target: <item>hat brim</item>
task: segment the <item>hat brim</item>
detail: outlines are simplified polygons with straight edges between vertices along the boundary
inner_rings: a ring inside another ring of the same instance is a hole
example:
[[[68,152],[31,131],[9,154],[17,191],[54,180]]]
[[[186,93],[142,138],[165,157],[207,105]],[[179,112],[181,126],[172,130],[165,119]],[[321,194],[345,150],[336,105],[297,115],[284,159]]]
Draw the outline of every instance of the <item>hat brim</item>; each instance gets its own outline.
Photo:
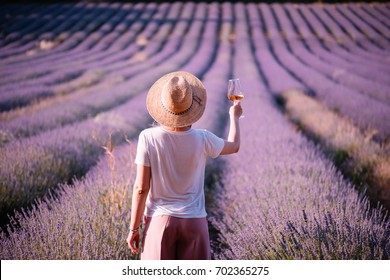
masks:
[[[147,95],[146,102],[147,110],[153,119],[162,125],[172,127],[183,127],[191,125],[201,118],[204,112],[206,106],[207,96],[206,89],[200,80],[195,76],[190,73],[183,71],[178,71],[169,73],[163,76],[154,83],[149,90]],[[193,97],[193,101],[191,107],[182,114],[174,114],[169,112],[162,106],[161,99],[162,90],[165,84],[174,76],[183,76],[190,85],[192,89]]]

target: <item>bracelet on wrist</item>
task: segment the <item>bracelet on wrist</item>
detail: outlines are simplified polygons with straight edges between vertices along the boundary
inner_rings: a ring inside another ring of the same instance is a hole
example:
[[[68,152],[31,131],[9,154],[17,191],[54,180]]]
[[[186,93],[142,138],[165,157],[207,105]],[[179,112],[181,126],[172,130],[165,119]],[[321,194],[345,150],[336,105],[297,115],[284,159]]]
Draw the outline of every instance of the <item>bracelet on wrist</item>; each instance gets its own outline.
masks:
[[[139,231],[139,227],[138,227],[134,229],[130,229],[131,232],[134,233],[138,231]]]

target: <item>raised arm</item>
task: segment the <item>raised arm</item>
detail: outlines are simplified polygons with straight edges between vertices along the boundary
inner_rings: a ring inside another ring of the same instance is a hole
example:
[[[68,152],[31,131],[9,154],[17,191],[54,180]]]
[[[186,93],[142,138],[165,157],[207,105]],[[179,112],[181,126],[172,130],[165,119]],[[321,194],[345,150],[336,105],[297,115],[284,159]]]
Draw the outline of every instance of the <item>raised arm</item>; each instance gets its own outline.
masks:
[[[238,152],[240,147],[240,135],[239,118],[242,114],[242,108],[240,102],[235,102],[233,106],[231,106],[229,110],[230,120],[230,126],[229,131],[228,138],[225,142],[224,147],[222,150],[221,155],[233,154]]]

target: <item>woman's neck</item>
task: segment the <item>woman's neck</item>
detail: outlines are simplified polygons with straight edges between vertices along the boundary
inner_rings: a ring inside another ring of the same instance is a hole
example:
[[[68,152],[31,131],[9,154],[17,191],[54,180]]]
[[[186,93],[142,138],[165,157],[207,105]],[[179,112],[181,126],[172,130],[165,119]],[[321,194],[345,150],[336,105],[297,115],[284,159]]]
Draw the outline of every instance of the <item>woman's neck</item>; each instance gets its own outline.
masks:
[[[190,129],[191,129],[191,124],[190,126],[182,127],[175,127],[163,126],[164,129],[171,131],[186,131]]]

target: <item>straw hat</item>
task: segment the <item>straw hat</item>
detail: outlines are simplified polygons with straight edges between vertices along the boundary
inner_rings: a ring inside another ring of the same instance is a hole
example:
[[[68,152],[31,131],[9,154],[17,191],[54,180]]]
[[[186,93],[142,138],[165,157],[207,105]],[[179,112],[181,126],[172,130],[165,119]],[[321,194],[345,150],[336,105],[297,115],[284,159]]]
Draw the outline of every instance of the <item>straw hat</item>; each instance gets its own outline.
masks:
[[[146,101],[147,110],[154,120],[161,124],[161,125],[173,127],[182,127],[190,125],[196,122],[203,114],[206,106],[207,94],[204,86],[200,80],[190,73],[182,71],[168,73],[155,82],[150,89],[147,96]]]

